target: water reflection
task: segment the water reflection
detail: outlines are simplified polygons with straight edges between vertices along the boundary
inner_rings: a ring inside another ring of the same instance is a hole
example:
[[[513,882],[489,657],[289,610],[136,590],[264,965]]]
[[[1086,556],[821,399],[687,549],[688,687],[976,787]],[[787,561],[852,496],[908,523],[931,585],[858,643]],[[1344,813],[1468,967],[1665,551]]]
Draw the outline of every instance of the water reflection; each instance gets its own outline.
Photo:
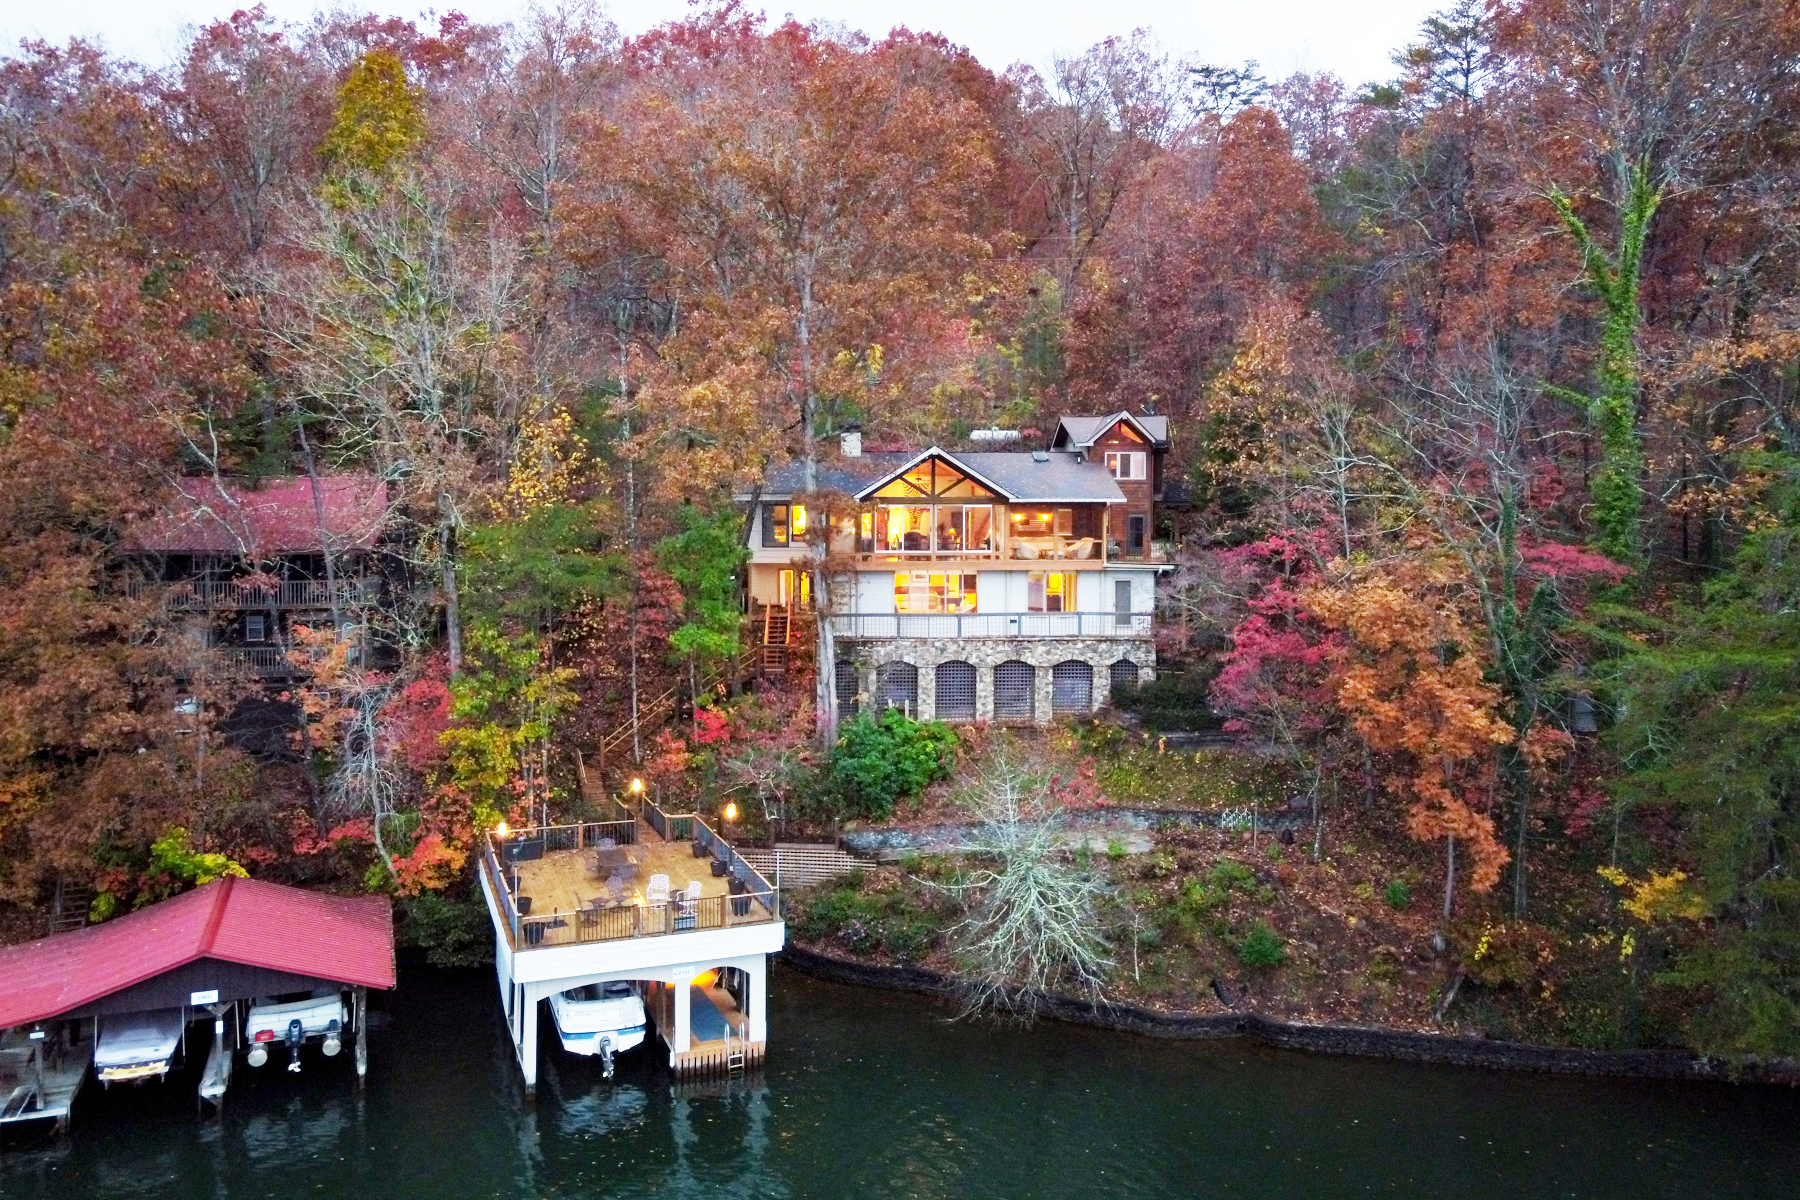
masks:
[[[1334,1197],[1381,1193],[1465,1198],[1788,1195],[1800,1158],[1792,1133],[1800,1102],[1792,1093],[1493,1075],[1282,1055],[1239,1046],[1150,1042],[1061,1027],[998,1030],[947,1022],[914,999],[828,987],[789,975],[777,977],[770,1019],[777,1043],[763,1075],[676,1083],[652,1043],[623,1057],[611,1082],[594,1062],[546,1051],[536,1102],[527,1102],[487,975],[408,974],[388,1025],[372,1032],[370,1086],[359,1095],[347,1064],[325,1064],[300,1076],[239,1074],[221,1119],[195,1117],[191,1082],[83,1095],[71,1140],[11,1149],[0,1161],[0,1200],[304,1197],[458,1200],[462,1197],[855,1199],[862,1197]]]

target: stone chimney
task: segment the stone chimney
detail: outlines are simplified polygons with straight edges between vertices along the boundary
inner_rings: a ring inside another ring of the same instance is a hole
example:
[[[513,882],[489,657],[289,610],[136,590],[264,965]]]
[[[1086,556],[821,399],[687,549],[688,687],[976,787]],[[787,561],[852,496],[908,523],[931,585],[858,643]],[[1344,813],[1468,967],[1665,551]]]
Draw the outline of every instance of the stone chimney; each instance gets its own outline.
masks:
[[[852,423],[845,426],[840,434],[840,447],[841,455],[846,458],[859,458],[862,454],[862,438],[860,425]]]

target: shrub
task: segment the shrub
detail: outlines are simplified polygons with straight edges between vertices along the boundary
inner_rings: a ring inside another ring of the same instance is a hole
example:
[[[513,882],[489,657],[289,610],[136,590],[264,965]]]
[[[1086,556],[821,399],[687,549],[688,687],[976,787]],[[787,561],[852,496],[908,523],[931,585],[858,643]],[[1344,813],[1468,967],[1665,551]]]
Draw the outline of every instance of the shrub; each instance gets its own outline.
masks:
[[[889,709],[876,716],[862,714],[844,724],[826,772],[826,796],[838,815],[886,819],[900,798],[916,795],[931,783],[949,777],[958,743],[957,734],[945,723],[915,721],[897,709]]]
[[[1285,941],[1261,919],[1252,923],[1249,929],[1235,944],[1234,949],[1240,961],[1245,967],[1253,969],[1267,969],[1280,966],[1285,959]]]
[[[1388,905],[1395,910],[1403,910],[1409,906],[1412,897],[1410,888],[1403,880],[1395,880],[1388,883],[1384,890],[1384,897]]]
[[[1113,702],[1117,708],[1135,715],[1145,729],[1154,732],[1169,730],[1207,730],[1220,728],[1223,720],[1212,709],[1210,702],[1210,687],[1216,668],[1193,667],[1185,671],[1159,673],[1156,679],[1134,688],[1123,688],[1113,694]]]

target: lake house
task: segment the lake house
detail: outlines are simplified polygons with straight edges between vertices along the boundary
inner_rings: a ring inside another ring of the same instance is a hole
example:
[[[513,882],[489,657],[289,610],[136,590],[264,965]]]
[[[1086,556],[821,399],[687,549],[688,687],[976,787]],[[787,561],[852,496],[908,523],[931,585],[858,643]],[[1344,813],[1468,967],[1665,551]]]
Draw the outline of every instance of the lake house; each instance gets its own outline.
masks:
[[[1138,685],[1154,676],[1153,615],[1157,575],[1171,566],[1155,536],[1169,436],[1167,417],[1118,412],[1106,416],[1063,416],[1043,448],[864,452],[858,430],[843,434],[838,456],[819,464],[811,489],[802,463],[789,463],[769,475],[748,523],[751,556],[747,579],[750,610],[771,668],[810,620],[823,621],[839,716],[867,707],[899,706],[925,719],[1036,722],[1094,711],[1118,688]],[[828,606],[813,597],[814,555],[822,551],[831,586]],[[1015,431],[979,430],[970,441],[985,446],[1019,440]]]
[[[297,626],[329,630],[334,616],[358,654],[381,655],[381,639],[371,636],[371,618],[392,556],[383,541],[389,522],[389,493],[385,482],[364,475],[321,476],[320,480],[285,478],[260,483],[199,477],[180,480],[177,493],[163,511],[128,532],[121,550],[130,570],[129,593],[161,597],[176,637],[192,650],[196,671],[209,665],[236,669],[275,683],[302,674],[290,652]]]

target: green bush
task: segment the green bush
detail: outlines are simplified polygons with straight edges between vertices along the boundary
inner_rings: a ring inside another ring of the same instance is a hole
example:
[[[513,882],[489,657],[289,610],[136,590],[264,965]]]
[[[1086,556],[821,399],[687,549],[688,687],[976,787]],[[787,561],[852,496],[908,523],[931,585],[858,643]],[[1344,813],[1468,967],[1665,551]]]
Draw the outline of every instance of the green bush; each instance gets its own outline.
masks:
[[[1395,910],[1403,910],[1409,906],[1412,896],[1410,887],[1403,880],[1395,880],[1388,883],[1384,890],[1384,897],[1388,905]]]
[[[1135,715],[1144,729],[1154,732],[1169,730],[1212,730],[1222,726],[1222,719],[1211,709],[1210,686],[1217,669],[1210,666],[1193,667],[1184,671],[1159,673],[1156,679],[1136,687],[1121,688],[1114,693],[1112,699],[1117,708]]]
[[[1261,919],[1252,923],[1248,931],[1236,942],[1234,949],[1240,961],[1245,967],[1253,969],[1266,969],[1280,966],[1285,959],[1285,941]]]
[[[950,775],[959,741],[954,730],[944,723],[915,721],[897,709],[889,709],[876,716],[861,714],[843,725],[826,772],[826,797],[836,815],[884,819],[891,815],[897,800],[919,794],[925,787]]]

